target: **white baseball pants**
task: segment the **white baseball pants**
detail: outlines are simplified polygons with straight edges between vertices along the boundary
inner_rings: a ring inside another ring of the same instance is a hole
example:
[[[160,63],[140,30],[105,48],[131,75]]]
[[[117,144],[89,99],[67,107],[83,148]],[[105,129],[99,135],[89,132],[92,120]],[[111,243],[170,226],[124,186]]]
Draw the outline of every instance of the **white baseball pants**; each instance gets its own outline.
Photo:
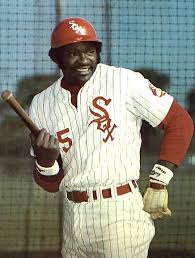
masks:
[[[63,258],[142,258],[146,258],[148,254],[149,245],[155,233],[154,225],[149,214],[142,210],[143,204],[142,197],[137,188],[134,191],[123,195],[105,199],[101,198],[101,196],[96,200],[90,200],[87,202],[75,203],[66,199],[64,209],[63,232],[63,241],[62,252]]]

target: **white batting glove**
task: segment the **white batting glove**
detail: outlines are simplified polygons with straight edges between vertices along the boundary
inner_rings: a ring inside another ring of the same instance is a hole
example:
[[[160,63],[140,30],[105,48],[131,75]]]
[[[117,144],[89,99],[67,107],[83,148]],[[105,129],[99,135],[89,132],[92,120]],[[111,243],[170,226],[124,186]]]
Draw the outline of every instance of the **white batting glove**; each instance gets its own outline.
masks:
[[[168,168],[158,164],[155,164],[154,168],[153,168],[151,173],[149,176],[150,178],[148,186],[145,192],[143,197],[144,209],[146,212],[150,213],[152,219],[157,219],[171,216],[171,211],[168,207],[168,192],[166,188],[166,186],[170,181],[173,176],[173,172],[169,169]]]

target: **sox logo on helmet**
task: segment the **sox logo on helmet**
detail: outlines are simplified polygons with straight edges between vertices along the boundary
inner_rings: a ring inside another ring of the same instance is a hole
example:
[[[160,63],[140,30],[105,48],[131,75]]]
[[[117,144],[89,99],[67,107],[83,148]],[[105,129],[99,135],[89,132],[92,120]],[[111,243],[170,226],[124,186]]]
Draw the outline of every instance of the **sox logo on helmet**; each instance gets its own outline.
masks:
[[[74,22],[76,21],[73,20],[69,21],[70,26],[71,24],[70,28],[73,29],[76,33],[80,33],[78,32],[83,33],[83,29],[84,30],[82,26],[80,26],[76,23]]]

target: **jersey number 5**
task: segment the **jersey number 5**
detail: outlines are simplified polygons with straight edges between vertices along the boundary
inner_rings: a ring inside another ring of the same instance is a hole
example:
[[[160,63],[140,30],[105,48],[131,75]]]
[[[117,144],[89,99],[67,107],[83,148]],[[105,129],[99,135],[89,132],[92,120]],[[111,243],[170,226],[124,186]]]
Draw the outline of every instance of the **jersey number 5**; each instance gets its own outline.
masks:
[[[70,128],[65,128],[67,129],[64,129],[58,132],[57,133],[58,140],[59,142],[64,144],[63,150],[66,154],[67,153],[69,149],[70,149],[72,145],[72,141],[71,138],[67,137],[66,136],[67,132],[68,134],[70,130],[68,129]]]

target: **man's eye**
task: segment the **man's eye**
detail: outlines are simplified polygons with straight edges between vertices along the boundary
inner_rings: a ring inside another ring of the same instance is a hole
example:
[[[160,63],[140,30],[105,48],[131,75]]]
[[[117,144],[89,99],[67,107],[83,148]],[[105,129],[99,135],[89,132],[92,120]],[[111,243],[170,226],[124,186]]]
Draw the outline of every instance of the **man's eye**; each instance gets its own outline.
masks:
[[[66,54],[64,55],[71,57],[77,56],[79,54],[75,51],[68,51],[64,53]]]
[[[73,57],[78,55],[78,53],[76,52],[69,52],[69,56]]]
[[[95,49],[92,49],[88,50],[88,53],[91,54],[95,53]]]

